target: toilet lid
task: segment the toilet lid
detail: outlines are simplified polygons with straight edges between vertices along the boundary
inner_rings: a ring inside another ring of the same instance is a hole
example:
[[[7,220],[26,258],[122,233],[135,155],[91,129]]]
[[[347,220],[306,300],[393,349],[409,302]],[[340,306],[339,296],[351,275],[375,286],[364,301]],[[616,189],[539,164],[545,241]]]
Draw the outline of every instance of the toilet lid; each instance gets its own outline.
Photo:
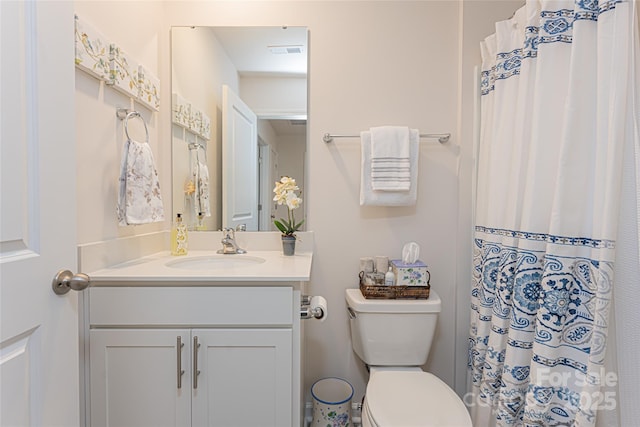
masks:
[[[366,399],[370,418],[378,427],[412,427],[419,426],[423,427],[438,426],[472,427],[472,423],[468,412],[462,401],[451,388],[438,378],[432,374],[424,372],[383,371],[372,373],[366,391]]]

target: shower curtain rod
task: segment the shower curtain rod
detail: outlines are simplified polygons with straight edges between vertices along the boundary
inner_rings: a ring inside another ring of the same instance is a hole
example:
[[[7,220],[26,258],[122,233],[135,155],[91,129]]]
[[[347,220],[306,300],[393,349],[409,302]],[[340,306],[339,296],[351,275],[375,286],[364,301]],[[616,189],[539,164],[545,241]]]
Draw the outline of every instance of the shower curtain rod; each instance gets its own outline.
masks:
[[[422,138],[437,138],[440,143],[445,143],[449,141],[451,134],[449,133],[443,133],[439,134],[420,134],[419,137]],[[341,135],[335,134],[325,133],[322,140],[326,143],[332,142],[334,138],[359,138],[361,135],[345,135],[347,134]]]

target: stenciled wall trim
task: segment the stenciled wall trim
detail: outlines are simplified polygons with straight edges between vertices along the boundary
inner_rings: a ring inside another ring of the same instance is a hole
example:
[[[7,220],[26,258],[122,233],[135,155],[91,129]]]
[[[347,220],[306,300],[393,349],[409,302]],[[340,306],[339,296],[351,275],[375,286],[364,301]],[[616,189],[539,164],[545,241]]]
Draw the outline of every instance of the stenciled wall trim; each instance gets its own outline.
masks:
[[[211,119],[203,112],[193,107],[191,103],[177,93],[172,93],[172,122],[186,129],[192,133],[205,139],[205,140],[209,140],[211,135]]]
[[[116,44],[108,41],[106,37],[91,25],[79,18],[76,13],[75,18],[75,65],[79,69],[102,81],[107,85],[136,100],[152,110],[159,111],[160,105],[160,80],[145,67],[139,63]]]

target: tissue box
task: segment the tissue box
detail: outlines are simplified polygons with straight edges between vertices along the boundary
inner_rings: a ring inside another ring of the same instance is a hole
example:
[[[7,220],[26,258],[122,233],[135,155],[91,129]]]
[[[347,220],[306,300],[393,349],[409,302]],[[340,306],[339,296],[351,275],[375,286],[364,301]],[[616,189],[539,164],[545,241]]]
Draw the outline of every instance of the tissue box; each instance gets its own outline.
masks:
[[[414,263],[406,264],[401,260],[391,260],[392,270],[395,275],[397,286],[429,286],[429,273],[427,270],[427,265],[423,262],[419,260],[415,261]]]

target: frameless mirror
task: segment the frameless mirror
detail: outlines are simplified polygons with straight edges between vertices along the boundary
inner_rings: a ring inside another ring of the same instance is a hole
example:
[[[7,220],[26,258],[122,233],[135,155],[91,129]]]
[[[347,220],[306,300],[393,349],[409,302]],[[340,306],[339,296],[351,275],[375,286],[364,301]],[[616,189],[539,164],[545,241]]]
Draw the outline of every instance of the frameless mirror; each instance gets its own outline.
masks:
[[[296,179],[302,198],[306,197],[304,180],[307,137],[307,29],[303,27],[172,27],[171,32],[172,91],[172,150],[173,216],[180,212],[191,230],[218,230],[226,226],[253,231],[274,231],[273,218],[287,217],[286,207],[276,205],[272,200],[274,183],[282,176],[290,176]],[[296,220],[305,219],[305,203],[296,215]]]

